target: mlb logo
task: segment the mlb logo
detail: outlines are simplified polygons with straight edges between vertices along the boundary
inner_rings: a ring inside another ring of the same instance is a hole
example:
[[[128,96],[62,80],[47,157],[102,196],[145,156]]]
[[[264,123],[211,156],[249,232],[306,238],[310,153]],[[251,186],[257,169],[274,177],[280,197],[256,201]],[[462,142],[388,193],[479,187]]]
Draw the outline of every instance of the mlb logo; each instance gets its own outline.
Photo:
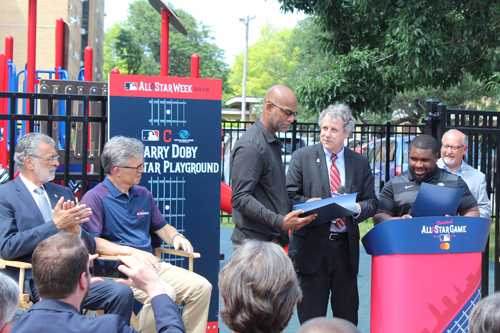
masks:
[[[446,242],[450,241],[450,235],[448,234],[441,234],[440,237],[440,241],[442,242]]]
[[[125,90],[131,90],[135,91],[138,90],[138,86],[136,82],[125,82]]]
[[[142,130],[142,140],[145,141],[159,141],[159,131],[157,130]]]

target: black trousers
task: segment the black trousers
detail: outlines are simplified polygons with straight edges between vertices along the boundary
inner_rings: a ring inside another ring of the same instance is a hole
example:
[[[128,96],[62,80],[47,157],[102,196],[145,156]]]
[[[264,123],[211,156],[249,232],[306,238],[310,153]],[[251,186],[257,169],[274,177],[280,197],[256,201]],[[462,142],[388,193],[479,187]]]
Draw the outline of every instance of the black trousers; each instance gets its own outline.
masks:
[[[351,322],[357,326],[358,322],[359,294],[358,295],[357,276],[352,275],[349,253],[349,249],[348,238],[338,240],[328,241],[328,245],[326,253],[318,270],[315,274],[310,275],[298,273],[303,295],[302,301],[298,303],[297,307],[299,320],[301,324],[310,319],[317,317],[326,317],[329,298],[330,298],[333,316],[347,320]]]

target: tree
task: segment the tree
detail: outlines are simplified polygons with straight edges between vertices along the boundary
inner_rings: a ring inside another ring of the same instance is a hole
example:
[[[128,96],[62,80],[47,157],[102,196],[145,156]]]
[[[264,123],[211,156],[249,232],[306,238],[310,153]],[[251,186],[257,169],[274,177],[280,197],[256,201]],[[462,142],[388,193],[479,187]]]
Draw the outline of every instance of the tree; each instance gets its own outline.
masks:
[[[266,91],[272,86],[278,84],[283,84],[289,76],[294,65],[294,51],[289,42],[292,33],[291,29],[281,28],[277,28],[269,24],[267,24],[261,28],[259,39],[256,43],[248,48],[248,58],[246,91],[248,96],[260,97],[265,95]],[[229,78],[229,82],[233,87],[235,94],[241,95],[242,91],[242,78],[244,59],[244,52],[236,57]]]
[[[324,50],[336,56],[335,64],[330,71],[308,81],[298,89],[300,100],[311,108],[321,105],[325,106],[333,99],[346,102],[353,106],[357,114],[368,111],[377,112],[389,112],[390,101],[399,93],[430,87],[445,90],[458,84],[466,73],[474,80],[484,80],[500,69],[498,48],[500,44],[500,2],[489,0],[418,0],[400,1],[396,0],[376,1],[363,0],[357,1],[279,0],[284,11],[300,10],[315,16],[315,21],[324,33],[318,37]]]
[[[105,53],[111,63],[117,65],[121,73],[147,75],[159,75],[161,59],[161,15],[145,0],[135,0],[129,7],[129,16],[125,22],[117,24],[106,32]],[[223,89],[230,89],[227,85],[228,66],[223,59],[225,52],[209,41],[213,41],[209,27],[199,23],[189,14],[180,9],[175,12],[188,31],[188,36],[184,36],[171,26],[169,30],[169,76],[180,77],[190,77],[191,55],[195,53],[200,56],[200,78],[215,78],[223,80]],[[110,70],[108,65],[104,68]]]
[[[320,33],[317,27],[309,17],[298,23],[293,29],[279,28],[267,23],[261,28],[259,40],[248,49],[247,95],[262,97],[271,86],[278,84],[283,84],[294,90],[310,77],[315,77],[330,69],[333,57],[322,51],[315,39],[310,37]],[[243,52],[236,57],[231,71],[229,82],[234,88],[235,94],[240,95],[242,91],[242,79],[244,56]],[[303,105],[299,105],[299,121],[316,121],[320,109],[306,110]]]

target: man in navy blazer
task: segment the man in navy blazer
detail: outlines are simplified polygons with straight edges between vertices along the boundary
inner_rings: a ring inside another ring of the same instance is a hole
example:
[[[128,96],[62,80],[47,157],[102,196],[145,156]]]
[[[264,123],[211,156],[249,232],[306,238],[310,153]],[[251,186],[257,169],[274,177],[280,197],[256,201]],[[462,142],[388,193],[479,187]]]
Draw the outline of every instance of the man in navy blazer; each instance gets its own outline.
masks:
[[[38,244],[45,239],[60,232],[70,232],[80,235],[90,253],[95,253],[96,245],[94,238],[80,227],[80,223],[86,222],[92,210],[84,205],[76,206],[74,195],[69,189],[59,185],[51,183],[55,176],[55,171],[59,163],[55,142],[49,137],[40,133],[29,133],[19,139],[14,158],[17,165],[20,169],[20,174],[18,178],[0,186],[0,255],[2,259],[31,262],[33,252]],[[129,324],[133,303],[133,293],[129,287],[110,281],[104,283],[93,285],[89,296],[82,307],[92,310],[102,309],[107,313],[119,314],[125,322]],[[32,300],[37,301],[36,289],[32,285],[32,271],[27,269],[25,277],[25,292],[33,292]],[[5,274],[17,280],[20,271],[16,268],[8,267],[4,270]]]
[[[375,214],[378,202],[374,190],[373,178],[369,162],[364,156],[344,147],[344,140],[348,138],[354,127],[354,119],[347,104],[331,105],[320,114],[318,122],[321,129],[320,139],[321,143],[299,149],[292,155],[287,176],[287,188],[290,201],[294,204],[331,197],[336,190],[330,180],[336,178],[336,186],[343,185],[346,194],[357,193],[356,204],[357,211],[354,215],[346,217],[344,221],[334,221],[292,231],[290,241],[289,252],[299,278],[304,298],[297,305],[299,320],[301,324],[312,318],[326,316],[328,303],[330,297],[333,316],[347,320],[357,325],[358,317],[359,298],[357,284],[357,277],[359,265],[359,241],[360,237],[358,224]]]
[[[49,332],[90,332],[94,333],[125,332],[136,332],[117,315],[108,314],[95,317],[79,316],[78,311],[82,302],[88,295],[91,283],[102,279],[90,278],[89,267],[98,254],[89,257],[89,253],[79,237],[71,233],[61,233],[50,237],[40,243],[34,251],[32,264],[34,279],[43,300],[34,305],[23,314],[12,332],[26,333]],[[161,280],[153,270],[132,257],[117,257],[124,263],[117,268],[130,279],[119,279],[117,283],[138,288],[146,292],[151,299],[156,322],[157,332],[185,332],[185,328],[179,313],[177,306],[167,294]]]

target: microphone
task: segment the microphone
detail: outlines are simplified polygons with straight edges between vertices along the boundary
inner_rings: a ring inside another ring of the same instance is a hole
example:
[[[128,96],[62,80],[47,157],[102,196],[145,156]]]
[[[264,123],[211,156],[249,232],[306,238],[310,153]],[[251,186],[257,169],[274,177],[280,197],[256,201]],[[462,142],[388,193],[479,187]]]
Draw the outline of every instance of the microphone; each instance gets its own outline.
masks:
[[[340,185],[337,190],[337,192],[339,195],[343,195],[346,194],[345,191],[345,187],[344,185]]]

